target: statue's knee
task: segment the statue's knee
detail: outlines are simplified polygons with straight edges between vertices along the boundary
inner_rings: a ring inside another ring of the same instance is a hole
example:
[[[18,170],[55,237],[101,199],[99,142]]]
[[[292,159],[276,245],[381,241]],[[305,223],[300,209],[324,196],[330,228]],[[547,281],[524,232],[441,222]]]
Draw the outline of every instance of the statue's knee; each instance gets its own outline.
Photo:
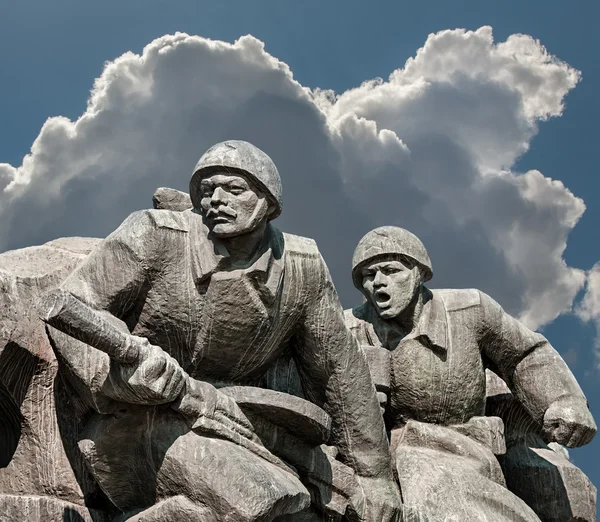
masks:
[[[210,508],[221,521],[227,516],[236,516],[231,519],[241,522],[270,519],[265,517],[294,513],[306,508],[310,503],[310,493],[293,473],[274,464],[231,442],[209,437],[203,437],[191,432],[176,440],[167,451],[157,475],[157,484],[161,491],[197,499]]]

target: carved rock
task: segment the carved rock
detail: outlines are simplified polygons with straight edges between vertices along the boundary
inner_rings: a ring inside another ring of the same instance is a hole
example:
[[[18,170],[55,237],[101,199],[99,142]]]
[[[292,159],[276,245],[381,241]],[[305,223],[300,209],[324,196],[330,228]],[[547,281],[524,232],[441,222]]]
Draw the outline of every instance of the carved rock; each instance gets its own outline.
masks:
[[[189,194],[171,188],[163,187],[159,187],[155,192],[152,198],[153,204],[153,208],[158,209],[163,209],[177,211],[183,211],[192,208],[192,203]]]
[[[38,318],[35,304],[41,293],[57,285],[89,252],[101,240],[90,238],[64,238],[36,247],[31,247],[0,254],[0,383],[0,413],[2,417],[0,488],[0,520],[23,520],[43,522],[57,520],[93,520],[84,505],[85,500],[93,504],[97,493],[81,461],[69,446],[77,429],[69,412],[76,408],[57,379],[58,364],[42,323]],[[95,512],[93,521],[103,520]]]
[[[218,522],[213,512],[202,513],[198,506],[182,496],[159,501],[151,508],[136,513],[135,507],[116,519],[117,514],[91,477],[77,445],[77,435],[83,431],[75,412],[82,411],[75,394],[67,390],[58,372],[58,364],[44,326],[38,318],[36,304],[41,294],[57,286],[89,253],[101,240],[92,238],[61,238],[42,245],[0,254],[0,484],[0,521],[63,522],[105,522],[109,520],[147,522],[168,520]],[[495,419],[476,417],[471,423],[453,427],[457,433],[479,441],[498,455],[508,488],[524,500],[544,522],[570,520],[595,521],[596,489],[585,475],[569,461],[567,451],[559,445],[543,443],[539,428],[521,406],[517,404],[502,380],[487,372],[487,415],[501,417],[505,422],[506,449],[501,424]],[[319,408],[293,395],[303,396],[297,371],[293,362],[283,356],[264,377],[276,389],[292,393],[286,396],[277,392],[242,386],[231,386],[220,390],[237,401],[268,449],[291,464],[311,489],[313,504],[335,522],[341,521],[351,494],[361,496],[353,471],[336,459],[336,449],[320,445],[326,440],[331,426],[329,417]],[[373,347],[364,347],[383,407],[387,401],[389,389],[389,352]],[[189,195],[173,189],[159,188],[153,196],[154,208],[181,211],[191,208]],[[293,515],[276,518],[274,522],[316,522],[324,518],[312,508]],[[113,440],[93,433],[79,448],[85,453],[93,452],[95,437],[103,443],[127,444],[122,432]],[[307,504],[306,492],[287,493],[281,497],[283,502],[301,507]],[[417,522],[432,520],[404,505],[403,520]],[[227,482],[216,464],[206,475],[216,482]],[[174,449],[183,453],[173,462],[194,459],[184,443]],[[249,469],[254,465],[252,457],[240,452],[238,464]],[[210,439],[208,444],[230,445],[225,441]],[[244,506],[236,506],[233,494],[231,508],[244,510]],[[223,484],[219,491],[226,491],[230,484]],[[130,489],[131,483],[123,483],[123,490]],[[293,474],[288,490],[293,491]],[[170,462],[168,457],[164,468],[168,471]]]
[[[488,369],[487,374],[487,414],[501,417],[504,421],[507,449],[506,454],[499,457],[508,488],[522,499],[533,509],[543,522],[558,522],[570,520],[585,522],[595,522],[597,489],[583,472],[569,461],[568,451],[557,443],[546,444],[542,438],[540,428],[532,419],[525,409],[516,400],[503,380]]]

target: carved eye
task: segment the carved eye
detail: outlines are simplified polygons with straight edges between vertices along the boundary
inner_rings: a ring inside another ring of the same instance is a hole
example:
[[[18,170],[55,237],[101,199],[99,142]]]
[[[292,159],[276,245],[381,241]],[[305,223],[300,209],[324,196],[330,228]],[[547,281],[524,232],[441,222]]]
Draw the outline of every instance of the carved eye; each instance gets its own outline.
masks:
[[[205,185],[201,185],[200,190],[201,196],[204,197],[211,197],[214,192],[214,187],[210,185],[206,184]]]

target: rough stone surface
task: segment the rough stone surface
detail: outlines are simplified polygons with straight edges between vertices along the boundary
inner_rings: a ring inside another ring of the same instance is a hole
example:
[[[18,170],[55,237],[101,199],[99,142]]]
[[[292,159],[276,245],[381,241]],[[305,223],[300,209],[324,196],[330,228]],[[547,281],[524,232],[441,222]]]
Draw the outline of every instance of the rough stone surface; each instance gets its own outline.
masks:
[[[230,522],[311,519],[315,515],[375,522],[396,520],[402,509],[400,493],[394,482],[384,424],[368,367],[357,343],[345,325],[342,310],[325,264],[312,240],[279,232],[271,223],[282,209],[281,180],[270,158],[250,144],[230,140],[211,148],[200,160],[190,183],[191,210],[183,195],[160,189],[154,199],[155,209],[136,212],[80,262],[55,289],[58,279],[44,285],[46,292],[39,305],[58,363],[66,397],[78,406],[72,409],[68,450],[75,449],[72,462],[84,462],[104,500],[123,520],[221,520]],[[279,370],[282,360],[295,369],[291,390],[282,389],[286,379]],[[62,240],[51,245],[52,255],[72,253],[73,246]],[[270,382],[278,388],[269,392],[255,389]],[[27,262],[36,269],[37,255]],[[324,441],[336,449],[321,448]]]
[[[274,424],[282,427],[309,443],[317,446],[325,443],[329,440],[331,428],[331,419],[322,409],[317,407],[312,403],[289,394],[256,387],[239,386],[221,388],[221,391],[233,399],[243,410],[254,412]]]
[[[499,458],[506,480],[508,488],[526,502],[544,522],[557,522],[565,520],[577,520],[583,522],[595,522],[597,490],[586,475],[569,461],[568,451],[562,446],[554,442],[546,443],[542,437],[540,428],[514,396],[504,381],[488,369],[487,376],[487,414],[500,416],[504,420],[507,446],[507,452]]]
[[[0,255],[0,521],[63,522],[140,522],[177,521],[232,522],[403,521],[407,522],[595,520],[596,489],[557,442],[573,447],[590,442],[596,427],[573,375],[547,341],[506,314],[491,298],[475,290],[429,291],[422,283],[432,276],[431,260],[417,237],[387,226],[360,242],[352,279],[368,298],[365,304],[343,314],[325,264],[312,240],[280,233],[270,222],[281,209],[281,186],[276,168],[253,147],[226,141],[200,160],[192,184],[192,196],[163,187],[153,197],[154,209],[132,214],[108,239],[66,238]],[[392,480],[392,466],[399,478],[404,505]]]
[[[95,522],[106,520],[105,515],[95,510],[89,510],[83,506],[59,500],[55,498],[42,496],[14,495],[0,495],[0,522],[27,521]]]
[[[176,211],[184,211],[192,208],[192,203],[189,194],[173,189],[164,187],[160,187],[155,192],[152,199],[154,209],[162,209]]]
[[[506,313],[488,296],[477,290],[429,290],[422,284],[432,277],[431,262],[423,244],[406,230],[395,227],[382,227],[369,233],[359,242],[353,260],[353,281],[366,297],[366,303],[346,312],[346,322],[363,348],[370,363],[376,387],[389,390],[384,413],[404,502],[422,513],[453,521],[473,520],[502,521],[577,520],[595,520],[595,489],[586,477],[559,452],[550,449],[542,439],[575,447],[588,443],[597,431],[585,398],[570,370],[544,337],[531,331]],[[382,376],[380,357],[373,358],[373,350],[389,350],[391,379]],[[489,368],[499,373],[511,386],[485,375]]]
[[[35,304],[41,294],[59,284],[78,264],[100,240],[91,238],[66,238],[41,246],[0,253],[0,404],[2,416],[2,468],[0,472],[0,519],[41,521],[62,520],[78,520],[75,514],[89,520],[83,500],[93,504],[99,497],[99,492],[85,469],[83,461],[74,454],[74,437],[79,426],[71,414],[76,405],[57,380],[58,364],[45,332],[44,323],[38,318]]]

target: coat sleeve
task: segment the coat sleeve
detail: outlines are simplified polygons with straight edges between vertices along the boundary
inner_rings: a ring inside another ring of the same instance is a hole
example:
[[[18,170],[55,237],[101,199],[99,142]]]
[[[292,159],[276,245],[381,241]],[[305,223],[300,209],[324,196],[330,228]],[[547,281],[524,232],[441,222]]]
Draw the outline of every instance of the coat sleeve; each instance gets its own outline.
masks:
[[[480,344],[484,355],[490,362],[492,367],[505,381],[516,397],[530,413],[535,421],[541,424],[547,409],[555,402],[559,400],[576,405],[586,401],[585,397],[575,378],[560,355],[550,344],[544,336],[531,330],[503,310],[498,303],[480,291],[482,322],[481,320]]]
[[[94,249],[84,261],[70,274],[61,287],[99,312],[121,329],[128,331],[126,325],[123,321],[139,300],[149,282],[150,248],[153,244],[154,224],[146,211],[132,213],[119,227]],[[109,357],[104,353],[76,340],[57,330],[49,328],[61,367],[70,382],[87,405],[102,413],[111,411],[114,405],[112,389],[108,377],[111,363]]]
[[[312,290],[311,297],[306,303],[300,329],[295,339],[295,353],[305,393],[309,398],[328,412],[332,419],[332,443],[338,447],[342,459],[361,476],[391,477],[391,464],[385,429],[374,387],[366,360],[356,341],[345,324],[343,311],[328,270],[318,251],[316,256],[305,260],[304,281]]]

